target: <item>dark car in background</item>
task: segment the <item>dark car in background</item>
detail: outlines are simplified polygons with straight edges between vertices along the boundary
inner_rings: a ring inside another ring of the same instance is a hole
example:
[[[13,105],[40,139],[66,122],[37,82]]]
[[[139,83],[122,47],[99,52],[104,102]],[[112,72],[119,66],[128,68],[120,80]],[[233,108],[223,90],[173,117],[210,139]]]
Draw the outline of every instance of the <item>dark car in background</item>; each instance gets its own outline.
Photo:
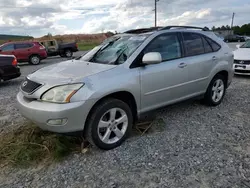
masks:
[[[1,82],[12,79],[19,77],[21,75],[19,67],[17,65],[17,60],[15,56],[13,55],[0,55],[0,80]]]
[[[37,42],[9,42],[11,43],[6,43],[0,46],[0,54],[10,55],[14,55],[17,59],[18,62],[28,62],[31,64],[36,65],[40,64],[41,60],[46,59],[47,57],[47,53],[45,48],[41,43]]]
[[[225,35],[224,41],[227,42],[245,42],[245,37],[244,36],[236,35],[227,35],[226,37]]]
[[[61,41],[58,41],[54,39],[50,39],[52,40],[42,40],[40,41],[43,46],[45,46],[48,56],[55,56],[60,55],[61,57],[65,57],[69,58],[73,56],[73,53],[78,51],[78,47],[76,42],[73,42],[65,43]]]

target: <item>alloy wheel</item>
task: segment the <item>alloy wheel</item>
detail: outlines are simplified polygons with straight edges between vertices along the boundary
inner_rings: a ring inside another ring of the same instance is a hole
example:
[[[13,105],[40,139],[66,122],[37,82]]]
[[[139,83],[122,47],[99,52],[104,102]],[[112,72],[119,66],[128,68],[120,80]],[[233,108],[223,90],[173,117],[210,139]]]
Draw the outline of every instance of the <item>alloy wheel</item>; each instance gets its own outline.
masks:
[[[69,50],[68,49],[65,53],[66,58],[67,57],[71,57],[72,56],[72,52]]]
[[[120,108],[113,108],[104,113],[104,114],[99,121],[98,126],[98,135],[101,141],[106,144],[113,144],[117,142],[122,139],[126,132],[128,127],[128,117],[125,111]]]
[[[35,56],[34,55],[31,59],[32,64],[36,64],[34,65],[39,64],[40,60],[39,57]]]
[[[212,88],[212,99],[215,103],[219,102],[222,98],[224,94],[224,86],[225,88],[223,80],[219,79],[217,79],[214,83],[213,87]]]

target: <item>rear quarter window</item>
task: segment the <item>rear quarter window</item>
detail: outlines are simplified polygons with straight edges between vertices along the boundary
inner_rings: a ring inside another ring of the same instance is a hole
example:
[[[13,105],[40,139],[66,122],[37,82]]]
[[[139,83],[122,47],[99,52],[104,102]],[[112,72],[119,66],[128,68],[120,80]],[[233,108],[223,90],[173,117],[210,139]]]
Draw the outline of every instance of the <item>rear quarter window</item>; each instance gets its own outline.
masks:
[[[219,51],[221,47],[220,45],[211,39],[207,37],[205,37],[206,41],[210,44],[214,52]]]

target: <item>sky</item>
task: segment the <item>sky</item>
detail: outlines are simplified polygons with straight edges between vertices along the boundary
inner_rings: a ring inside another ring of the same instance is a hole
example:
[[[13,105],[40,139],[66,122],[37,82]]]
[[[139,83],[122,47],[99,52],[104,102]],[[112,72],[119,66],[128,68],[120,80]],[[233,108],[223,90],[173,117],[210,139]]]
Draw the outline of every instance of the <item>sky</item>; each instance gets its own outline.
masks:
[[[7,34],[30,35],[36,37],[42,36],[52,32],[52,35],[61,34],[99,33],[100,32],[113,31],[122,32],[131,29],[154,26],[154,0],[7,0],[0,0],[0,34]],[[236,12],[234,23],[236,25],[241,25],[246,23],[250,23],[250,0],[161,0],[157,3],[158,15],[158,26],[177,25],[209,26],[207,27],[226,25],[230,25],[233,12]]]

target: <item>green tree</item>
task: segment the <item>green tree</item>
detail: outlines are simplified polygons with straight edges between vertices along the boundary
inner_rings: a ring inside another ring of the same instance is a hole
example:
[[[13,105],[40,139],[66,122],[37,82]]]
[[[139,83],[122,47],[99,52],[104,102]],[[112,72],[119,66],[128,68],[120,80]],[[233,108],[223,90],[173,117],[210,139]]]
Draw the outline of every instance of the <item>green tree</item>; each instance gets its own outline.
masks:
[[[226,25],[226,30],[230,30],[231,29],[229,25]]]
[[[226,27],[223,25],[222,24],[221,30],[226,30]]]

